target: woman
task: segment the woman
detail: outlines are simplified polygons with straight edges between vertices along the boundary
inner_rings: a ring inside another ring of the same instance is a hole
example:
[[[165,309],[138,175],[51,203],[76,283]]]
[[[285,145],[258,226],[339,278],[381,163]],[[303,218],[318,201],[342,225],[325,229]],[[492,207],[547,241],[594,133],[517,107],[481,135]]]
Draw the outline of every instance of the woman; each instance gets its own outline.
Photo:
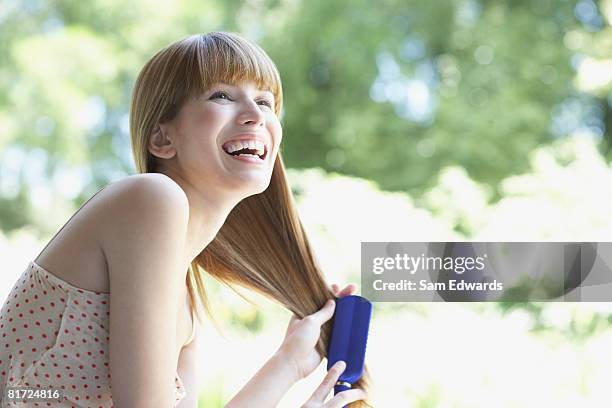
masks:
[[[226,284],[242,286],[268,296],[294,313],[280,348],[226,407],[274,407],[292,384],[313,372],[325,355],[334,306],[333,297],[353,294],[355,286],[328,288],[312,254],[289,189],[280,153],[282,90],[278,70],[262,49],[234,34],[216,32],[184,38],[156,53],[141,70],[133,91],[130,118],[132,148],[138,174],[108,185],[91,198],[65,225],[24,272],[5,303],[0,316],[1,348],[0,375],[3,394],[6,387],[54,387],[63,390],[63,406],[144,407],[197,406],[197,351],[199,344],[197,325],[202,318],[199,306],[210,316],[202,275],[208,273]],[[319,407],[364,406],[365,393],[359,389],[343,392],[324,403],[342,369],[335,366],[304,406]],[[355,388],[366,388],[367,371]],[[3,406],[16,406],[4,399]]]

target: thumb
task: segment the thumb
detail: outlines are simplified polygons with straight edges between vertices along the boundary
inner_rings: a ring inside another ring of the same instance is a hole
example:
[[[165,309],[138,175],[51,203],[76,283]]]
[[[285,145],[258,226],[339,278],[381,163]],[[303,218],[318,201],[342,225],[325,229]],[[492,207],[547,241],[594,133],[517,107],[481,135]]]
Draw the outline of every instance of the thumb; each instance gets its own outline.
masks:
[[[311,320],[315,321],[317,324],[321,325],[327,321],[333,316],[335,309],[335,303],[334,299],[329,299],[322,308],[318,311],[310,315]]]

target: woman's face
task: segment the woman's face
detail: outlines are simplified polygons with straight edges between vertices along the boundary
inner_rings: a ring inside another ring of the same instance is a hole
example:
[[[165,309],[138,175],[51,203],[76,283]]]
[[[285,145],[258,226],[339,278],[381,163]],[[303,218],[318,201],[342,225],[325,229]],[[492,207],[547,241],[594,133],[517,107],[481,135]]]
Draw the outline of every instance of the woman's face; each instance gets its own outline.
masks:
[[[172,142],[175,154],[168,164],[172,172],[179,171],[178,175],[193,185],[204,188],[209,192],[213,189],[221,193],[235,193],[245,197],[262,192],[267,188],[282,137],[282,129],[274,110],[274,98],[272,92],[259,89],[252,83],[234,84],[217,83],[201,95],[188,101],[173,120],[161,126]]]

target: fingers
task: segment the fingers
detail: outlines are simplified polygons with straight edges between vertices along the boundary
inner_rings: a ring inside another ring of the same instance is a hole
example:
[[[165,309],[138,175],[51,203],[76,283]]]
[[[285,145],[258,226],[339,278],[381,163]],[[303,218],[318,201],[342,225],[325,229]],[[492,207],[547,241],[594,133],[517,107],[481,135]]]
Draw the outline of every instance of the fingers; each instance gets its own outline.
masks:
[[[330,285],[332,286],[332,291],[336,297],[342,297],[354,294],[355,293],[357,289],[357,285],[351,283],[344,288],[340,291],[338,285],[334,283],[334,284]]]
[[[337,361],[330,369],[324,378],[322,382],[312,395],[311,400],[312,402],[316,402],[323,403],[325,399],[330,392],[333,388],[342,372],[346,369],[346,363],[343,361]]]
[[[323,380],[320,386],[317,388],[308,402],[316,404],[315,406],[320,406],[317,404],[323,404],[327,396],[333,389],[341,374],[346,368],[346,363],[343,361],[337,361],[330,369]],[[352,389],[339,393],[322,406],[324,408],[341,408],[352,402],[365,399],[366,395],[364,391],[360,389]]]
[[[340,293],[339,295],[340,297],[345,296],[352,295],[356,292],[357,288],[357,286],[356,285],[351,283],[352,284],[347,285]]]
[[[357,401],[366,399],[366,395],[364,391],[360,389],[353,389],[344,391],[337,394],[324,405],[324,408],[341,408],[349,403]]]
[[[332,298],[325,303],[325,304],[320,310],[306,317],[312,321],[319,325],[321,325],[327,321],[333,316],[335,308],[335,302]]]
[[[321,325],[331,318],[333,314],[335,307],[335,302],[330,299],[331,303],[327,303],[318,311],[308,316],[310,319]],[[336,297],[342,297],[351,295],[355,293],[357,289],[357,285],[352,283],[348,284],[344,289],[340,290],[338,285],[334,283],[331,285],[332,291]],[[294,315],[293,315],[289,324],[290,328],[294,321],[300,320]]]

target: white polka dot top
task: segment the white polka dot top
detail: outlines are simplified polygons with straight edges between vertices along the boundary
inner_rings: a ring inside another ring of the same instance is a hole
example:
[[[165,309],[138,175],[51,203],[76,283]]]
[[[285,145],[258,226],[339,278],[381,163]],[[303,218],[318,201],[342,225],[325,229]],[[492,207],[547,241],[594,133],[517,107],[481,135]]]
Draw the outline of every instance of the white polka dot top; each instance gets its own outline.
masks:
[[[73,286],[42,268],[34,262],[30,264],[15,284],[0,312],[0,401],[0,407],[48,406],[59,407],[113,407],[111,392],[108,356],[109,294],[81,289]],[[62,402],[28,402],[6,401],[3,397],[6,387],[62,388],[63,396]],[[186,395],[186,391],[177,372],[175,378],[175,405]]]

